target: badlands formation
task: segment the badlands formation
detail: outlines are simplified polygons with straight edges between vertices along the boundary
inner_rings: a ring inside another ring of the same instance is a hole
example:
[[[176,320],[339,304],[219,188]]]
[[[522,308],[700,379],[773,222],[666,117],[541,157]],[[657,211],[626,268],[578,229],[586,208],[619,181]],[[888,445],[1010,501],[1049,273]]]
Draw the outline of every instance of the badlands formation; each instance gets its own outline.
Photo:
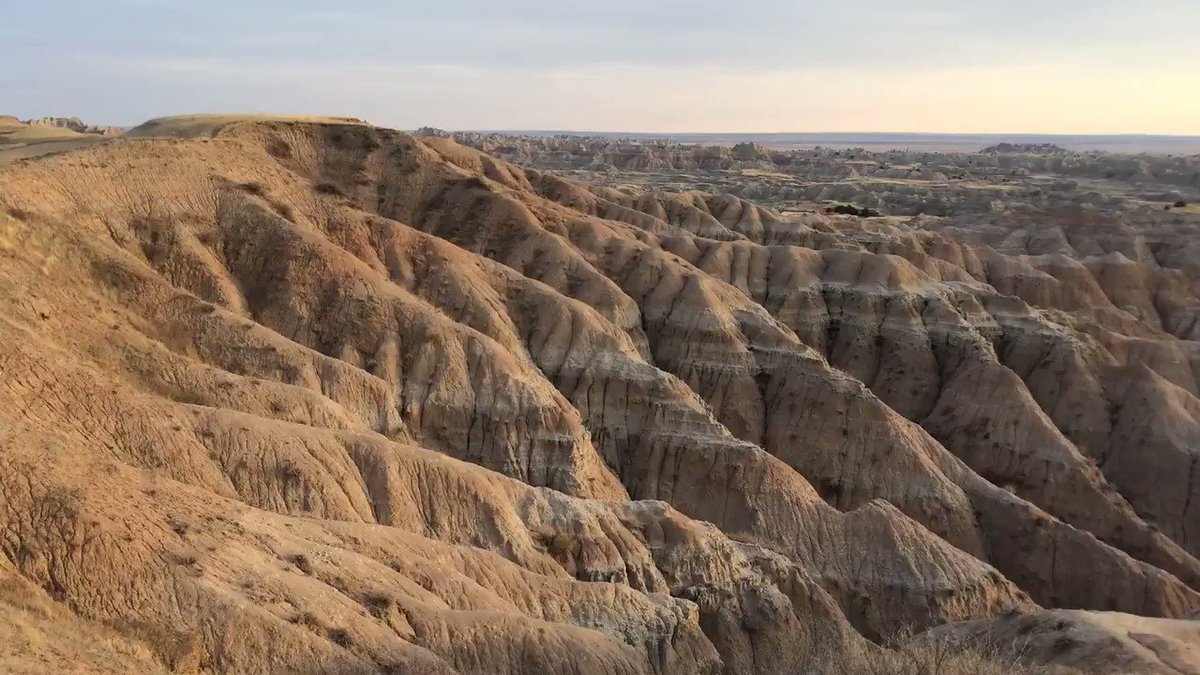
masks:
[[[77,118],[48,117],[32,120],[22,121],[12,116],[0,114],[0,164],[85,147],[120,135],[124,132],[119,127],[100,127],[88,125]]]
[[[442,137],[415,137],[349,119],[196,117],[155,120],[115,140],[95,134],[72,152],[10,158],[0,172],[0,671],[20,672],[651,673],[1200,673],[1200,356],[1194,207],[1149,205],[1140,192],[1196,191],[1196,185],[1113,174],[1105,205],[1054,200],[977,209],[985,168],[952,185],[922,166],[921,177],[861,180],[889,169],[854,167],[848,195],[879,194],[879,218],[825,213],[808,163],[777,162],[762,148],[687,150],[731,157],[727,165],[592,166],[589,183],[563,177],[580,169],[532,139],[487,140],[509,162]],[[945,214],[906,214],[911,195],[931,191],[951,205]],[[774,209],[731,194],[723,186],[758,182]],[[1052,159],[1027,153],[1013,160],[1051,169]],[[834,157],[820,171],[847,171]]]

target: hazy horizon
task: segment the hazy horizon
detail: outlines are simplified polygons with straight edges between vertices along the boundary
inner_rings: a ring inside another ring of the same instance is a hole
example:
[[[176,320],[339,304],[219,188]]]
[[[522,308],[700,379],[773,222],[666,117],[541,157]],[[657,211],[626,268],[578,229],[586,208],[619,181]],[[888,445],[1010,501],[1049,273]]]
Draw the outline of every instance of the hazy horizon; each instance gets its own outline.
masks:
[[[710,131],[675,130],[657,131],[609,129],[570,129],[470,128],[456,129],[440,127],[436,125],[420,125],[449,132],[511,134],[539,134],[596,135],[609,136],[623,134],[638,136],[816,136],[824,135],[853,136],[887,135],[902,136],[987,136],[1001,138],[1025,137],[1036,138],[1076,137],[1114,138],[1127,137],[1180,138],[1188,139],[1200,138],[1200,132],[1183,134],[1130,132],[1058,133],[1011,131],[915,131],[893,130],[861,130],[831,131],[827,130],[757,131],[722,130]],[[408,127],[415,130],[422,127]]]
[[[830,149],[862,149],[874,152],[901,150],[937,152],[975,152],[1002,142],[1025,144],[1053,144],[1066,150],[1079,152],[1098,151],[1127,154],[1146,153],[1159,155],[1200,154],[1200,136],[1192,135],[1116,134],[1066,134],[891,132],[706,132],[701,133],[556,130],[476,130],[476,133],[488,133],[545,136],[559,135],[592,136],[640,141],[668,140],[680,143],[730,146],[740,142],[753,141],[772,149],[795,150],[822,147]]]
[[[1200,20],[1200,4],[1183,0],[1149,0],[1137,6],[1117,0],[1043,2],[1024,0],[963,6],[950,0],[916,0],[900,10],[881,0],[814,0],[803,5],[783,0],[742,3],[613,0],[585,5],[518,0],[500,6],[480,0],[450,0],[418,7],[399,7],[376,0],[346,0],[335,7],[309,0],[246,3],[121,0],[100,4],[70,0],[61,4],[25,3],[8,8],[0,32],[3,57],[21,66],[0,72],[0,115],[75,115],[97,124],[131,125],[153,116],[209,111],[349,114],[401,129],[428,125],[451,129],[636,129],[644,133],[980,133],[1007,135],[1200,135],[1200,45],[1193,28]]]

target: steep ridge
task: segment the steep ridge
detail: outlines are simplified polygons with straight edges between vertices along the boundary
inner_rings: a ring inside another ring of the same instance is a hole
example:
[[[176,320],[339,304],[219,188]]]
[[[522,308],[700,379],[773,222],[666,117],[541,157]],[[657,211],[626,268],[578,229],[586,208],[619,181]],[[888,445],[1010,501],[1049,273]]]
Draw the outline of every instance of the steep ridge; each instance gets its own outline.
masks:
[[[679,375],[705,397],[720,419],[736,434],[748,440],[757,441],[762,430],[750,430],[743,433],[747,426],[764,419],[763,414],[767,407],[759,403],[760,408],[747,414],[747,400],[761,399],[756,382],[752,381],[755,376],[761,376],[765,372],[769,375],[767,369],[775,365],[769,362],[754,361],[744,369],[753,375],[741,375],[742,381],[731,384],[727,376],[730,371],[730,366],[737,363],[726,354],[721,354],[719,358],[706,363],[703,359],[697,359],[698,363],[672,363],[673,354],[669,353],[655,353],[656,361],[662,367]],[[1079,584],[1076,592],[1082,595],[1074,596],[1063,588],[1069,585],[1056,581],[1054,567],[1056,562],[1052,554],[1049,559],[1038,561],[1027,554],[1027,550],[1017,554],[1018,548],[1005,543],[1002,548],[1010,552],[1016,565],[1039,565],[1036,572],[1014,568],[1009,574],[1020,574],[1036,586],[1035,597],[1041,597],[1053,602],[1076,606],[1089,606],[1110,608],[1114,604],[1119,606],[1127,602],[1138,607],[1137,612],[1155,611],[1141,605],[1144,597],[1142,575],[1147,573],[1153,577],[1157,575],[1156,571],[1133,566],[1139,571],[1131,572],[1133,580],[1126,591],[1118,591],[1116,595],[1125,595],[1124,599],[1110,598],[1107,588],[1103,598],[1094,597],[1097,590],[1093,585],[1085,581]],[[787,433],[787,439],[793,448],[797,440],[801,435],[798,430],[811,426],[811,422],[807,421],[803,415],[810,414],[816,419],[828,419],[828,415],[803,396],[796,396],[794,392],[783,391],[781,395],[790,398],[795,397],[806,404],[795,406],[805,412],[783,409],[776,412],[784,424],[793,425],[795,430]],[[1194,572],[1196,562],[1163,537],[1158,537],[1153,543],[1160,545],[1165,551],[1160,554],[1157,550],[1152,552],[1161,561],[1178,569],[1191,577]],[[944,514],[936,514],[922,519],[920,512],[922,506],[909,512],[940,533],[948,536],[965,550],[978,550],[977,543],[974,547],[961,536],[956,537],[953,529],[955,524],[944,522],[949,519]],[[744,303],[744,296],[726,295],[722,299],[736,307],[740,301],[748,314],[762,311],[757,306]],[[676,333],[668,335],[669,341],[665,342],[669,350],[682,342],[687,345],[687,333],[690,327],[686,327]],[[817,455],[821,449],[837,446],[827,438],[817,438],[811,451],[801,456]],[[787,387],[793,387],[803,381],[794,369],[789,371],[787,378],[778,378],[786,382]],[[1078,533],[1072,530],[1048,535],[1051,540],[1062,537],[1074,542],[1077,538]],[[634,287],[626,285],[626,290],[636,297],[643,295],[649,298],[651,291],[643,287]],[[768,343],[759,348],[762,352],[776,357],[781,351],[776,344]],[[868,449],[868,454],[885,455],[894,454],[894,446],[886,441],[879,443],[888,447],[872,453]],[[717,373],[706,382],[702,378],[708,374],[701,371],[706,366],[711,365],[715,360]],[[858,491],[869,496],[885,496],[899,503],[906,501],[892,494],[872,494],[869,488]],[[826,467],[845,474],[844,462],[826,462]],[[744,334],[755,335],[772,329],[756,327],[748,331],[739,326]],[[1040,547],[1027,543],[1019,548],[1030,550],[1037,548],[1052,551],[1056,550],[1056,546]],[[829,379],[837,378],[827,371],[819,377],[826,382],[819,382],[816,386],[824,386]],[[1021,518],[1030,523],[1036,523],[1042,520],[1026,512]],[[822,391],[810,397],[817,400],[829,400],[828,392]],[[960,505],[957,510],[963,515],[959,520],[970,519],[969,510]],[[712,338],[703,335],[696,340],[706,342],[705,348],[711,349]],[[1008,528],[1012,522],[1022,522],[1006,516],[994,520],[1005,522]],[[849,419],[871,419],[870,415],[853,414],[859,411],[853,411]],[[595,236],[590,234],[576,245],[581,249]],[[1120,515],[1129,519],[1135,518],[1126,506]],[[819,470],[814,465],[804,467],[810,476]],[[688,313],[689,317],[706,315],[704,309]],[[1118,554],[1114,560],[1114,565],[1121,565],[1127,563]],[[924,481],[918,480],[911,482],[903,482],[905,486],[919,485]],[[991,489],[992,499],[999,498],[1002,503],[1006,500]],[[453,238],[453,234],[434,229],[439,235]],[[894,438],[907,432],[885,432]],[[464,216],[456,213],[454,222],[461,223]],[[637,264],[644,269],[647,260],[637,259]],[[653,256],[659,254],[656,248],[646,248]],[[1051,592],[1047,587],[1056,585],[1060,588],[1055,592]],[[729,388],[741,385],[741,390],[736,389],[731,393]],[[614,278],[619,278],[621,272],[613,272]],[[647,324],[651,325],[652,317],[647,315]],[[725,404],[725,400],[736,401],[736,404]],[[923,504],[923,509],[928,509],[928,499]],[[1033,527],[1019,529],[1037,531]],[[646,310],[646,302],[642,302],[644,312]],[[1057,523],[1050,528],[1057,531]],[[606,249],[604,253],[609,253],[611,261],[610,249]],[[792,464],[803,460],[795,459]],[[623,283],[630,284],[627,278]],[[919,497],[908,502],[918,501]],[[1108,557],[1101,554],[1102,560]],[[779,275],[786,279],[788,275]],[[1080,463],[1080,469],[1086,468]],[[883,414],[890,416],[890,411]],[[1142,530],[1147,529],[1143,523]],[[792,349],[797,346],[793,342]],[[871,464],[868,460],[863,464]],[[894,418],[890,422],[895,423]]]
[[[0,461],[0,565],[39,585],[85,620],[108,622],[168,669],[271,670],[401,668],[407,672],[797,672],[818,650],[838,656],[846,668],[877,649],[864,640],[950,621],[990,619],[1013,607],[1036,613],[1038,603],[1184,618],[1198,609],[1194,557],[1146,525],[1050,421],[979,325],[1014,305],[966,275],[953,286],[893,257],[769,244],[760,232],[784,226],[769,213],[739,202],[737,219],[699,198],[677,205],[590,203],[585,188],[521,169],[453,144],[333,120],[207,124],[200,139],[132,140],[0,169],[0,282],[4,298]],[[1043,454],[988,457],[961,438],[998,414],[993,408],[970,416],[952,385],[936,383],[931,404],[883,387],[878,372],[929,365],[962,383],[985,375],[1023,408],[1002,424]],[[865,274],[889,296],[886,332],[922,332],[923,351],[892,338],[895,362],[870,376],[851,352],[878,353],[801,312],[840,284],[849,309]],[[991,482],[1024,475],[1012,494]]]
[[[844,649],[856,644],[829,597],[782,561],[773,562],[790,599],[745,560],[754,558],[718,534],[651,505],[614,512],[600,502],[576,503],[558,493],[539,491],[433,453],[395,444],[378,435],[269,420],[269,414],[303,409],[312,399],[300,387],[223,372],[217,383],[205,368],[161,369],[198,397],[225,389],[225,406],[171,403],[129,373],[102,370],[97,362],[46,340],[45,323],[83,318],[70,334],[131,350],[146,365],[174,360],[112,312],[88,320],[107,298],[82,289],[78,302],[46,307],[56,269],[42,269],[48,277],[19,298],[33,298],[5,321],[5,341],[20,347],[5,357],[6,395],[17,414],[6,423],[4,487],[5,553],[19,570],[86,615],[131,626],[167,627],[174,633],[141,635],[166,666],[248,670],[387,666],[463,671],[640,672],[665,668],[676,657],[697,671],[718,664],[711,643],[699,633],[694,604],[665,601],[667,588],[705,600],[709,609],[735,603],[730,617],[709,610],[711,621],[741,625],[741,596],[773,598],[782,611],[794,606],[806,618],[827,615],[809,635],[827,631],[828,649]],[[198,445],[199,457],[146,456],[157,448],[183,449]],[[739,647],[752,655],[756,645],[742,634],[724,659],[734,664]],[[11,228],[33,250],[44,231]],[[243,505],[258,502],[274,511],[324,519],[287,519]],[[785,615],[769,615],[765,628],[789,626]],[[575,583],[576,578],[623,580],[622,584]],[[718,536],[720,555],[705,549]],[[262,405],[260,416],[238,411]],[[244,325],[229,325],[228,334],[245,331]],[[690,643],[676,656],[675,640]],[[231,321],[218,309],[209,316]],[[47,267],[74,263],[45,260]],[[108,330],[125,337],[103,339]],[[630,530],[644,520],[646,532]]]
[[[1066,311],[1068,315],[1031,312],[1018,305],[990,312],[984,320],[1000,327],[985,333],[1001,362],[1024,380],[1031,395],[1067,439],[1088,455],[1139,512],[1195,556],[1195,518],[1186,511],[1200,486],[1189,468],[1196,458],[1195,445],[1187,440],[1196,419],[1181,411],[1195,407],[1195,345],[1164,335],[1164,326],[1189,324],[1198,298],[1182,272],[1120,262],[1121,254],[1105,254],[1100,261],[1088,258],[1086,267],[1070,258],[1010,258],[991,250],[964,245],[941,236],[924,233],[919,237],[895,238],[887,244],[866,243],[868,250],[896,253],[941,276],[944,268],[927,265],[929,255],[962,268],[974,279],[1011,293],[1033,306]],[[1164,318],[1161,322],[1148,311],[1136,310],[1135,305],[1161,308]],[[1091,524],[1084,525],[1103,538],[1120,543]],[[980,298],[994,305],[1005,301],[986,293]],[[1117,292],[1119,288],[1129,302],[1110,302]],[[1132,552],[1143,547],[1137,543],[1120,544]],[[1114,263],[1124,270],[1118,278],[1111,269]],[[1145,278],[1171,279],[1146,283]],[[1160,487],[1149,488],[1151,479]]]
[[[1102,481],[1051,494],[1096,472],[1066,439],[1076,442],[1129,494],[1132,502],[1185,547],[1194,521],[1185,512],[1197,485],[1188,465],[1195,456],[1185,441],[1155,440],[1153,472],[1175,485],[1167,491],[1153,493],[1144,482],[1146,472],[1129,466],[1128,444],[1113,434],[1150,436],[1149,430],[1189,428],[1192,423],[1177,412],[1191,396],[1173,405],[1135,406],[1140,431],[1116,430],[1105,412],[1129,398],[1118,391],[1136,387],[1142,400],[1171,400],[1162,378],[1145,370],[1123,368],[1098,341],[1056,325],[979,283],[967,285],[971,295],[953,291],[897,259],[846,252],[847,237],[838,237],[835,245],[810,238],[805,249],[778,249],[794,241],[797,233],[760,208],[724,196],[707,203],[697,195],[685,195],[680,202],[754,241],[767,242],[769,250],[742,243],[696,242],[685,236],[669,236],[662,245],[737,286],[789,325],[802,339],[872,388],[891,408],[920,423],[984,475],[1001,484],[1012,485],[1032,501],[1136,555],[1168,569],[1195,585],[1196,563],[1176,545],[1141,522],[1117,496],[1114,504]],[[892,241],[875,241],[859,248],[899,254],[945,281],[970,282],[976,279],[965,270],[929,264],[929,249],[948,262],[991,257],[987,269],[1020,267],[990,251],[964,250],[953,241],[922,242],[921,248]],[[1024,410],[1001,412],[992,408],[959,411],[960,399],[943,396],[943,390],[956,384],[970,388],[987,381],[992,389],[1012,391],[998,400]],[[1057,486],[1047,487],[1047,477],[1022,475],[1032,462],[997,458],[997,450],[1028,454],[1030,444],[1068,463],[1058,471]],[[1192,384],[1191,368],[1178,369],[1179,357],[1158,358],[1160,374]],[[1138,343],[1173,349],[1172,341],[1149,334]],[[655,196],[643,195],[638,203],[652,202],[648,213],[668,213]],[[1001,286],[994,271],[979,280]],[[563,200],[561,184],[554,184],[548,192]],[[1051,416],[1061,433],[1049,426],[1043,412]],[[1017,437],[999,430],[1015,424]],[[587,203],[587,197],[574,196],[569,203]],[[1115,465],[1110,458],[1122,456],[1125,465]],[[1107,342],[1121,338],[1106,330]],[[769,281],[781,278],[785,284],[773,287]],[[1013,377],[1019,374],[1030,391]]]

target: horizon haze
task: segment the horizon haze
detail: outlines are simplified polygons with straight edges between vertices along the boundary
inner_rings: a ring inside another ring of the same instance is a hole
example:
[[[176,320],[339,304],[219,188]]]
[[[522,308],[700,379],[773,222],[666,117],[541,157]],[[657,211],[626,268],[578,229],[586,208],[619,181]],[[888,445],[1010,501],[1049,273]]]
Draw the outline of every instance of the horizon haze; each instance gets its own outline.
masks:
[[[1116,1],[1035,3],[1030,0],[968,6],[943,0],[921,0],[899,11],[876,0],[806,2],[803,7],[776,0],[732,7],[719,3],[635,3],[627,0],[576,7],[521,0],[502,9],[476,0],[455,0],[417,8],[399,8],[375,1],[350,0],[333,11],[317,2],[236,4],[218,0],[198,8],[185,3],[121,0],[101,6],[74,1],[53,5],[22,4],[8,9],[0,37],[7,62],[26,65],[0,73],[0,112],[26,117],[75,114],[97,124],[132,125],[150,117],[203,111],[350,114],[398,129],[430,125],[451,129],[631,129],[648,133],[860,132],[1054,134],[1200,134],[1200,91],[1192,64],[1200,62],[1200,42],[1191,30],[1200,18],[1200,5],[1176,0],[1152,0],[1135,7]]]
[[[831,149],[863,149],[876,152],[911,150],[933,152],[976,152],[998,143],[1029,145],[1048,144],[1073,152],[1099,151],[1126,154],[1146,153],[1160,155],[1200,153],[1200,136],[1139,134],[1060,134],[980,133],[840,132],[760,132],[756,133],[722,132],[698,133],[559,130],[461,130],[467,133],[476,133],[543,137],[560,135],[582,137],[594,136],[643,142],[668,141],[690,145],[732,146],[744,142],[754,142],[774,150],[797,150],[821,147]]]

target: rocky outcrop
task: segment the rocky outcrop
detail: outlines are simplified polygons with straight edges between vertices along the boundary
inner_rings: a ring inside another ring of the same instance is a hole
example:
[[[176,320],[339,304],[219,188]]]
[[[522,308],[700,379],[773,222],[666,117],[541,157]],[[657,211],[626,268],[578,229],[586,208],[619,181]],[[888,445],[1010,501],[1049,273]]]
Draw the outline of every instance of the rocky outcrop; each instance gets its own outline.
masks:
[[[116,126],[100,126],[87,124],[78,117],[43,117],[23,121],[23,123],[30,126],[40,126],[66,129],[84,134],[95,134],[105,136],[121,136],[124,132],[124,128]]]

